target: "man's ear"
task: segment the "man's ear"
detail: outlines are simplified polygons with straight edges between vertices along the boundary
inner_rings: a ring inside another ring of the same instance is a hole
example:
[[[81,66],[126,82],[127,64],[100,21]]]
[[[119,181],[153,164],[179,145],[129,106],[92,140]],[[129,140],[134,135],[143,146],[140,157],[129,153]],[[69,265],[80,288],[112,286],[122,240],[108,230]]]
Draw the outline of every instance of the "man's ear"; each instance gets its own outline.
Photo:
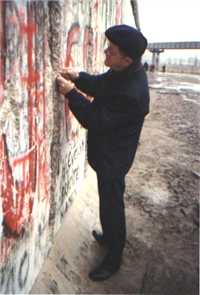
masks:
[[[125,60],[127,65],[129,65],[133,63],[133,59],[131,57],[127,56],[126,55]]]

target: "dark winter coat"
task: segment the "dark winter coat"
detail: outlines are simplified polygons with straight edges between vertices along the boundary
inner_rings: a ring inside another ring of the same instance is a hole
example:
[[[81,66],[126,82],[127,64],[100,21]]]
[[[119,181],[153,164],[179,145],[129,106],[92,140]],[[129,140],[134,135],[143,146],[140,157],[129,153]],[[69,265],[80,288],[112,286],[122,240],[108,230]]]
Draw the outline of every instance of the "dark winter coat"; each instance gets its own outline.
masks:
[[[88,129],[88,159],[89,163],[97,172],[109,177],[123,175],[127,173],[133,162],[145,116],[149,111],[149,93],[147,80],[145,72],[141,64],[133,65],[122,71],[116,71],[110,70],[102,75],[90,75],[84,72],[80,72],[79,78],[75,82],[77,88],[88,95],[93,96],[94,100],[90,102],[80,93],[74,89],[66,96],[69,101],[69,107],[82,126]]]

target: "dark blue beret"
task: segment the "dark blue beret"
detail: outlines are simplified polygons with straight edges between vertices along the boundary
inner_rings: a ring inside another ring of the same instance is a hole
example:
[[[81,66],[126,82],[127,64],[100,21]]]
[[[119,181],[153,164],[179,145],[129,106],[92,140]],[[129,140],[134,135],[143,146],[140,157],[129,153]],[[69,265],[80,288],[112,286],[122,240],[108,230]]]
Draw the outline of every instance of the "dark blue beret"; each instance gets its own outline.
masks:
[[[130,26],[126,25],[116,25],[107,29],[105,32],[106,37],[113,43],[117,45],[125,54],[133,59],[135,59],[141,57],[147,47],[147,40],[143,35],[143,34],[134,28]]]

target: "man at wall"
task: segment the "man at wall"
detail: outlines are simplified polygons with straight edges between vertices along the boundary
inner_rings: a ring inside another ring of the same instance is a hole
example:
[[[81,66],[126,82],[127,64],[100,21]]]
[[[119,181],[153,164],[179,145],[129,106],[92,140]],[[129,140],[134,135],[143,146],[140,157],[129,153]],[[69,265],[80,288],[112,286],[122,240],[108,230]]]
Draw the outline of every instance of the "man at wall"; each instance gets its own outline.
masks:
[[[92,234],[99,244],[107,247],[108,251],[101,264],[88,274],[91,280],[98,281],[107,279],[119,269],[126,238],[125,214],[123,197],[125,188],[125,176],[129,170],[133,162],[145,116],[149,111],[149,97],[148,84],[145,72],[141,64],[141,57],[147,46],[146,38],[138,31],[132,27],[125,25],[119,25],[108,28],[105,33],[108,41],[108,46],[105,52],[105,65],[111,69],[100,75],[93,75],[83,72],[78,73],[71,70],[65,69],[58,75],[57,80],[59,92],[64,95],[68,100],[70,109],[82,126],[88,129],[88,160],[90,165],[96,172],[97,176],[100,205],[100,219],[102,227],[102,234],[94,230]],[[78,90],[79,90],[95,98],[92,102],[86,99]]]

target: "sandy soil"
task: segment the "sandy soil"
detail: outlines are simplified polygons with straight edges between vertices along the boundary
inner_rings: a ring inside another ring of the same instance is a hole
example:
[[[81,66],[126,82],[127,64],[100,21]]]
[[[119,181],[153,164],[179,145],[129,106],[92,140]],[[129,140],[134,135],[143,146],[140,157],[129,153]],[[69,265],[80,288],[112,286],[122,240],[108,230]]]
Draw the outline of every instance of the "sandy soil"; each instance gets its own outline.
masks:
[[[126,179],[127,184],[125,198],[127,222],[127,242],[124,253],[123,264],[119,272],[106,282],[94,283],[88,279],[88,272],[100,260],[104,252],[91,237],[91,231],[94,227],[98,227],[98,199],[94,172],[90,171],[80,198],[76,199],[69,211],[62,227],[58,234],[55,244],[32,290],[32,294],[40,293],[67,294],[72,293],[103,294],[194,295],[198,294],[198,237],[199,213],[198,204],[200,171],[199,142],[200,76],[169,74],[151,74],[149,78],[151,89],[151,111],[146,120],[135,162]]]

